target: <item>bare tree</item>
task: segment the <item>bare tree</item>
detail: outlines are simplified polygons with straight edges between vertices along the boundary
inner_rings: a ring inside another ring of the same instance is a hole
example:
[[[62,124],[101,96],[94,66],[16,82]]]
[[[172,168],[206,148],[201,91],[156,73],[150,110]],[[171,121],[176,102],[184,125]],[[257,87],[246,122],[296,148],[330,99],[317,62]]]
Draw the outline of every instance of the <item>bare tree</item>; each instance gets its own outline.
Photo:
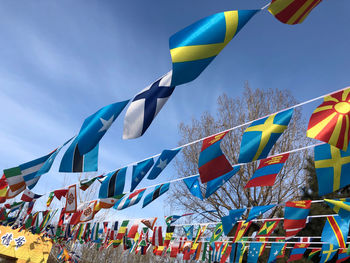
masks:
[[[241,166],[239,172],[214,194],[203,201],[191,195],[187,188],[182,184],[178,184],[173,187],[171,195],[173,208],[193,212],[216,209],[217,213],[199,215],[203,220],[216,220],[227,214],[227,210],[283,202],[293,198],[298,198],[301,194],[300,187],[305,181],[302,169],[307,152],[300,152],[291,154],[272,187],[257,187],[244,189],[244,187],[257,168],[259,162],[254,162]],[[263,90],[259,89],[251,89],[246,82],[243,96],[231,98],[224,94],[217,99],[217,113],[215,117],[207,112],[203,113],[199,120],[193,118],[190,124],[181,123],[178,128],[182,138],[178,144],[181,145],[213,134],[284,109],[296,104],[296,100],[289,91],[274,89]],[[309,141],[306,137],[306,124],[302,117],[301,110],[297,108],[288,127],[272,149],[270,155],[281,153],[304,146]],[[198,173],[198,160],[201,147],[201,142],[182,149],[182,155],[176,161],[175,166],[179,177],[191,176]],[[233,165],[238,163],[238,159],[242,135],[247,126],[243,126],[228,133],[221,143],[221,147],[227,158]],[[201,185],[201,191],[205,193],[205,186]],[[269,216],[273,216],[277,211],[278,207]]]

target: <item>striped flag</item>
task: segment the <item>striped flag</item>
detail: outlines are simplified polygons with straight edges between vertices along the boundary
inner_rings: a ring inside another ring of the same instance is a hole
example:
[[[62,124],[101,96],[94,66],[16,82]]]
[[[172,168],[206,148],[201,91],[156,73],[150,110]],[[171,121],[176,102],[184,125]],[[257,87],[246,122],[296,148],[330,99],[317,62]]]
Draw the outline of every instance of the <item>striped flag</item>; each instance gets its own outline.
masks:
[[[163,246],[163,240],[162,231],[162,227],[160,226],[158,226],[154,228],[152,239],[152,245],[155,246]]]
[[[246,188],[261,186],[273,186],[275,182],[277,174],[280,172],[283,167],[284,164],[287,160],[289,156],[288,152],[287,154],[285,154],[269,157],[265,159],[260,160],[259,166],[258,168],[254,173],[252,177],[247,183],[245,187]]]
[[[281,22],[286,24],[293,25],[302,23],[308,15],[312,10],[314,8],[322,1],[320,0],[272,0],[272,1],[268,10],[273,15]]]
[[[159,197],[169,190],[170,183],[165,183],[167,184],[162,184],[155,187],[155,189],[144,198],[144,200],[142,208],[146,207],[146,206]]]
[[[117,201],[121,199],[124,195],[123,195],[119,198],[105,198],[99,199],[98,207],[103,209],[107,209],[111,208],[115,205]]]
[[[34,193],[28,189],[25,189],[22,195],[21,200],[26,202],[30,202],[41,197],[43,195],[39,195]]]
[[[247,222],[240,221],[239,223],[238,221],[237,229],[235,235],[233,239],[233,242],[237,242],[240,241],[250,226],[252,222],[251,221]]]
[[[140,189],[135,191],[127,196],[125,196],[121,199],[117,201],[115,205],[113,207],[114,209],[121,210],[129,207],[138,203],[141,199],[146,189],[144,188],[145,189]]]
[[[225,156],[220,147],[221,141],[228,132],[224,132],[204,139],[199,157],[198,166],[201,182],[204,183],[219,177],[229,172],[233,169],[231,165]]]
[[[291,251],[289,258],[287,262],[291,262],[293,261],[300,260],[302,259],[305,252],[310,244],[304,243],[296,243]]]
[[[342,91],[337,92],[325,97],[324,98],[324,102],[316,108],[311,117],[308,125],[307,136],[327,143],[344,151],[347,150],[350,137],[349,121],[350,113],[350,87]]]
[[[117,197],[123,194],[124,187],[125,183],[125,179],[127,167],[123,168],[113,172],[108,173],[102,182],[102,183],[99,190],[99,198],[106,198]]]
[[[175,226],[172,226],[168,225],[166,229],[166,233],[164,242],[164,246],[169,247],[170,242],[172,238],[175,228]]]
[[[349,230],[349,220],[342,220],[340,216],[336,215],[337,216],[327,216],[327,219],[324,227],[322,233],[321,241],[330,243],[340,248],[346,248],[346,243]]]
[[[286,238],[290,238],[294,236],[301,230],[305,227],[306,223],[307,215],[308,217],[311,205],[311,200],[305,200],[301,201],[294,201],[286,202],[285,207],[284,224],[284,228],[286,232]]]
[[[101,179],[105,177],[105,175],[100,175],[95,177],[94,177],[90,179],[83,179],[83,180],[78,183],[80,183],[80,187],[79,187],[82,191],[86,191],[96,180]]]

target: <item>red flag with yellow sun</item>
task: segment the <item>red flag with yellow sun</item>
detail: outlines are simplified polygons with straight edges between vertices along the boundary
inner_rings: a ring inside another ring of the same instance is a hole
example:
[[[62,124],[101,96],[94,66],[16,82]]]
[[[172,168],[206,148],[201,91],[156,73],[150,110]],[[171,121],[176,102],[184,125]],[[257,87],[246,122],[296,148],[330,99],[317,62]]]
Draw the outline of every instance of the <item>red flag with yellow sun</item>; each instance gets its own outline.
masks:
[[[316,108],[311,117],[308,125],[307,136],[325,142],[342,150],[346,151],[348,147],[349,137],[349,127],[350,105],[350,87],[345,89],[327,96],[324,98],[324,102]]]

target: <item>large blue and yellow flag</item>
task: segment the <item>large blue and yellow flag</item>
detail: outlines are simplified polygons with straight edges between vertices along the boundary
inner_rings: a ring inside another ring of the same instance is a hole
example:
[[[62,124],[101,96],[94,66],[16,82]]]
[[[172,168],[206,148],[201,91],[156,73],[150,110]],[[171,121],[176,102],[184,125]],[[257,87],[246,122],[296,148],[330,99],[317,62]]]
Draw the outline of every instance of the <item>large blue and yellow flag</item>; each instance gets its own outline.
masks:
[[[177,86],[191,81],[197,78],[201,73],[220,52],[241,29],[251,18],[258,10],[238,10],[234,11],[228,11],[215,14],[202,19],[176,33],[169,38],[169,46],[173,64],[171,86]]]
[[[323,242],[327,242],[341,248],[346,248],[346,243],[349,230],[349,220],[342,219],[340,216],[336,215],[337,216],[327,216],[327,219],[323,229],[322,234],[321,241]]]
[[[326,144],[320,145],[314,148],[316,175],[317,175],[319,195],[321,196],[326,194],[331,193],[350,184],[350,178],[348,175],[350,172],[350,148],[345,152],[333,146]]]
[[[245,130],[241,143],[241,148],[239,158],[239,163],[245,163],[253,161],[260,159],[266,158],[269,153],[271,149],[278,139],[286,129],[291,119],[293,112],[293,108],[285,111],[275,114],[269,116],[255,121]]]

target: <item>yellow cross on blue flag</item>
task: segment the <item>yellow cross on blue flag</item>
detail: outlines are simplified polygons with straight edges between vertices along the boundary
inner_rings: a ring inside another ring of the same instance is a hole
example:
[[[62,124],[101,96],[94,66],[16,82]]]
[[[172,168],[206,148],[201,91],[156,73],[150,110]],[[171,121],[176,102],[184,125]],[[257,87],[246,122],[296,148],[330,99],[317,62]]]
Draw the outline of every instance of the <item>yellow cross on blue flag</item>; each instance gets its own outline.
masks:
[[[345,152],[335,147],[328,144],[320,145],[314,148],[316,175],[317,175],[319,195],[321,196],[326,194],[331,193],[350,184],[350,177],[346,175],[350,174],[350,148]]]
[[[245,131],[242,138],[241,145],[240,153],[238,163],[245,163],[265,158],[267,157],[271,149],[278,139],[286,129],[291,119],[293,112],[293,108],[285,111],[270,115],[270,116],[254,121]]]
[[[192,24],[171,36],[169,40],[169,46],[173,64],[171,86],[177,86],[191,81],[197,78],[201,73],[220,52],[252,17],[258,10],[236,10],[234,11],[228,11],[215,14],[202,19]]]

